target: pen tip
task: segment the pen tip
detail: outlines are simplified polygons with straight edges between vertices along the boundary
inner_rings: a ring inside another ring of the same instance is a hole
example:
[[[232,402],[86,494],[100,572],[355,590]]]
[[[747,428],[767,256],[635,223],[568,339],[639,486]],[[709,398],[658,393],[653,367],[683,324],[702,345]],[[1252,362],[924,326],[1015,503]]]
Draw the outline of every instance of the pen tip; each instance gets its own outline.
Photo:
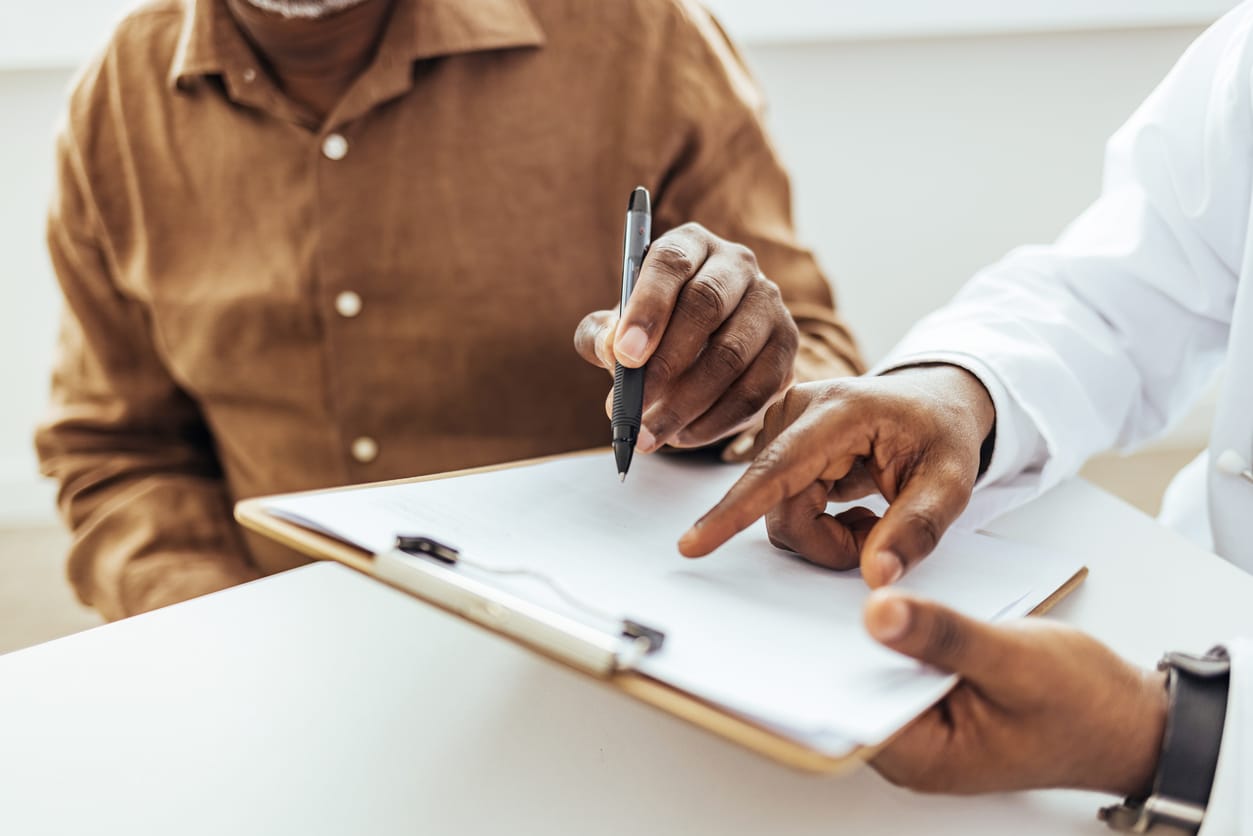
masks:
[[[625,472],[621,472],[620,474],[619,472],[620,479],[620,483],[624,483],[627,475]]]

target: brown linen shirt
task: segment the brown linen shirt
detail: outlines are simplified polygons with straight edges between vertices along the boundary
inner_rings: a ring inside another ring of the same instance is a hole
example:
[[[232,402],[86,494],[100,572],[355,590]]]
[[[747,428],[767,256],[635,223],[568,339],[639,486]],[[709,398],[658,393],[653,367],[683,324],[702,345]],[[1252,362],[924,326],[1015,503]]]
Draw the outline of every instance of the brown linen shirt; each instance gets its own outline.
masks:
[[[802,333],[799,377],[843,375],[858,368],[856,348],[835,312],[828,284],[793,232],[788,181],[764,131],[758,90],[712,18],[691,0],[398,0],[373,61],[321,124],[282,94],[220,0],[158,0],[131,14],[75,86],[58,144],[59,185],[50,213],[49,246],[66,302],[49,418],[36,437],[44,472],[61,481],[60,506],[74,534],[68,574],[81,599],[113,619],[177,597],[167,590],[181,582],[201,592],[305,562],[293,552],[240,531],[230,518],[233,501],[255,495],[417,475],[607,444],[606,375],[575,356],[571,336],[584,314],[616,304],[625,198],[637,183],[654,192],[656,232],[693,220],[756,251],[764,272],[778,283]]]

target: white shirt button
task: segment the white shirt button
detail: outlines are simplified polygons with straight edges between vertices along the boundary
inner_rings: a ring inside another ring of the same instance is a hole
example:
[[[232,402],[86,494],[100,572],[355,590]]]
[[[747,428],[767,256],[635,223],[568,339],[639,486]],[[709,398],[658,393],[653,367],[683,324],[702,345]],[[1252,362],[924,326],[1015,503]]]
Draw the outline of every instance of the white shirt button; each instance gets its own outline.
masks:
[[[341,134],[333,133],[325,137],[322,146],[322,151],[324,156],[331,160],[336,161],[343,159],[346,155],[348,150],[348,142]]]
[[[357,293],[350,291],[345,291],[338,294],[335,299],[335,309],[343,318],[352,318],[357,316],[361,311],[363,306],[363,302],[361,298]]]
[[[351,445],[351,454],[356,461],[363,464],[367,464],[373,462],[377,457],[379,453],[379,448],[377,443],[374,439],[367,436],[363,436],[354,440]]]
[[[1253,481],[1253,477],[1250,476],[1250,463],[1236,450],[1230,449],[1223,452],[1216,461],[1217,470],[1226,475],[1247,478]]]

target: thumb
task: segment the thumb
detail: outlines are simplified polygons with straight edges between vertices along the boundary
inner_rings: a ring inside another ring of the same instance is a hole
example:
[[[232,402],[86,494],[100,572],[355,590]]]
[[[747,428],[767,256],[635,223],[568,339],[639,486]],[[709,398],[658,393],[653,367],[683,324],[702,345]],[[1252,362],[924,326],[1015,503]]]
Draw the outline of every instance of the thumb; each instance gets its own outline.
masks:
[[[861,561],[862,574],[868,584],[876,588],[896,582],[906,572],[929,555],[939,543],[940,539],[965,508],[971,495],[972,487],[959,477],[953,475],[954,469],[923,465],[906,482],[879,522],[872,530],[863,547]]]
[[[1009,635],[992,626],[967,617],[937,604],[908,596],[894,590],[881,589],[871,593],[864,609],[864,623],[871,636],[884,646],[924,663],[976,682],[995,680],[1014,656]]]

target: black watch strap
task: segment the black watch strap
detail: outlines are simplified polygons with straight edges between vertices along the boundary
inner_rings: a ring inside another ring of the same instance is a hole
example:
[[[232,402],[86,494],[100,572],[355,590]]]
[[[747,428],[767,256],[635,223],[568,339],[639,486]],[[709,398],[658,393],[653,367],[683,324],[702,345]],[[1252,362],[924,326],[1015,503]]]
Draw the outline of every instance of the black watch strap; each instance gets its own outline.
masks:
[[[1122,805],[1103,810],[1101,817],[1115,829],[1129,832],[1163,834],[1196,834],[1200,829],[1213,785],[1226,718],[1230,665],[1226,652],[1220,648],[1203,657],[1177,653],[1168,654],[1159,664],[1159,669],[1168,671],[1169,709],[1158,770],[1152,793],[1146,800],[1129,800]]]
[[[1154,793],[1206,809],[1213,784],[1226,716],[1230,664],[1226,658],[1192,657],[1181,654],[1169,654],[1160,667],[1169,671],[1173,696]]]

